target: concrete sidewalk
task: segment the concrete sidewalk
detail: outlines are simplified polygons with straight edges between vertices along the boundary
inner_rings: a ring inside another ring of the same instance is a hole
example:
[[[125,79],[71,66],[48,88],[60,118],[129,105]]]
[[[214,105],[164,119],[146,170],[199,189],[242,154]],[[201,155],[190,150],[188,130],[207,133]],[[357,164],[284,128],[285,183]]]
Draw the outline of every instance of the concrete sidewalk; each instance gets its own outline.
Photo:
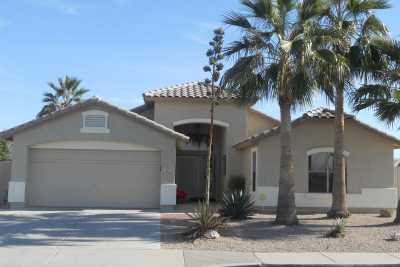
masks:
[[[396,254],[376,253],[252,253],[219,251],[177,250],[152,249],[148,250],[127,248],[87,247],[28,247],[18,248],[12,247],[10,248],[0,248],[0,266],[5,267],[68,267],[72,266],[77,267],[134,267],[138,266],[154,267],[158,266],[169,267],[189,267],[212,266],[316,266],[326,265],[347,266],[375,266],[379,265],[386,266],[400,266],[400,253]]]
[[[400,253],[396,254],[376,253],[252,253],[230,252],[206,251],[191,251],[185,250],[184,254],[186,266],[194,267],[205,266],[290,266],[319,266],[323,265],[350,266],[359,266],[357,265],[374,266],[380,265],[389,266],[400,266]]]

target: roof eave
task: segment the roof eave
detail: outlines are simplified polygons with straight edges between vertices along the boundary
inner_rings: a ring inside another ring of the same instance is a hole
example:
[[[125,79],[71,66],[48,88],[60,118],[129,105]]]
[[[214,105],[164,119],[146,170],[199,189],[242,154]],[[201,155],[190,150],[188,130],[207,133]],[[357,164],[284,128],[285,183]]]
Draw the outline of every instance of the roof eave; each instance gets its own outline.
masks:
[[[260,134],[253,136],[241,141],[233,146],[235,149],[242,150],[255,145],[262,139],[266,138],[278,132],[279,128],[280,127],[276,127],[269,130]],[[394,141],[392,145],[394,149],[400,148],[400,140],[395,137],[385,133],[369,125],[362,122],[357,119],[352,115],[348,115],[346,119],[348,120],[352,120],[361,126],[381,136],[381,137]],[[304,115],[292,121],[292,126],[295,126],[304,121],[309,120],[307,121],[318,120],[331,120],[335,118],[311,118]]]

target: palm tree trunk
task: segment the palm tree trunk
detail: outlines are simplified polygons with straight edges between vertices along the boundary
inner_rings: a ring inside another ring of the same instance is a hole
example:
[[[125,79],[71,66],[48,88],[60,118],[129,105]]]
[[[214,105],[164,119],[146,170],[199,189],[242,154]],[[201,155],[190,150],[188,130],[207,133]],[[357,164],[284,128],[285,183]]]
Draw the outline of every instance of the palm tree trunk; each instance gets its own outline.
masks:
[[[335,106],[335,122],[334,145],[334,164],[332,201],[332,205],[331,209],[328,214],[329,217],[341,218],[350,216],[347,207],[347,197],[346,190],[345,169],[344,146],[344,92],[343,88],[337,88]]]
[[[295,196],[293,162],[291,131],[291,101],[285,97],[281,97],[279,101],[281,117],[280,132],[280,144],[281,148],[280,165],[279,191],[276,220],[276,224],[289,225],[293,225],[298,223],[297,215],[296,213]]]

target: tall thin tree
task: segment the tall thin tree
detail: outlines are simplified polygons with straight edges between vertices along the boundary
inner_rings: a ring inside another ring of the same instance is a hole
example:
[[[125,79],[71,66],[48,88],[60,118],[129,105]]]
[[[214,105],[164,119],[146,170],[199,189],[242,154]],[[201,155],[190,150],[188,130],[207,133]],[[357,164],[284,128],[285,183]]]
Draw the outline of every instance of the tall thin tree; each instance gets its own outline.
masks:
[[[51,113],[65,108],[73,104],[78,103],[83,100],[83,96],[90,90],[81,87],[81,80],[74,77],[66,76],[65,75],[64,79],[58,78],[58,84],[51,82],[48,83],[49,87],[54,91],[52,92],[48,92],[44,94],[43,102],[46,103],[42,109],[36,117],[42,117],[47,115]]]
[[[290,225],[298,223],[295,200],[295,186],[293,165],[291,111],[296,108],[311,103],[315,86],[312,68],[315,57],[323,56],[323,53],[313,52],[312,46],[315,23],[324,9],[323,1],[315,0],[300,1],[290,0],[283,1],[265,0],[242,0],[241,2],[246,11],[245,13],[232,12],[225,17],[225,24],[240,29],[241,37],[238,41],[232,42],[225,50],[227,56],[235,61],[232,67],[223,76],[223,86],[240,94],[244,102],[252,102],[258,99],[275,100],[279,103],[281,117],[280,132],[280,160],[279,193],[276,220],[278,224]]]
[[[209,43],[210,47],[206,54],[208,58],[208,65],[204,66],[203,70],[208,73],[210,73],[210,78],[206,78],[204,82],[206,86],[210,86],[211,90],[207,93],[210,100],[210,117],[209,134],[208,151],[207,160],[206,183],[206,192],[205,201],[207,206],[209,206],[210,196],[211,177],[212,169],[211,171],[214,137],[214,116],[215,108],[222,93],[221,87],[215,85],[220,80],[221,72],[224,66],[221,62],[224,57],[222,53],[224,38],[224,28],[219,28],[214,30],[214,35],[213,40]]]

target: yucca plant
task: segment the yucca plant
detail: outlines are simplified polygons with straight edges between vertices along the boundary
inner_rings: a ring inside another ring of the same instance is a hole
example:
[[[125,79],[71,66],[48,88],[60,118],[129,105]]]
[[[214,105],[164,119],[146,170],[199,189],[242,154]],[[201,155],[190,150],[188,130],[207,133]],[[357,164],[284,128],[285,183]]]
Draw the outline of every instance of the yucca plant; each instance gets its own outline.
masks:
[[[194,239],[204,237],[207,232],[211,230],[217,230],[221,228],[225,223],[225,219],[215,214],[215,213],[205,201],[199,202],[197,210],[192,214],[188,214],[195,223],[195,225],[190,227],[189,230],[184,233],[184,235],[190,238]]]
[[[230,218],[236,220],[241,220],[248,219],[254,212],[254,202],[250,193],[246,191],[240,190],[235,190],[233,191],[229,191],[224,194],[222,202],[222,207],[220,211],[221,216]]]

